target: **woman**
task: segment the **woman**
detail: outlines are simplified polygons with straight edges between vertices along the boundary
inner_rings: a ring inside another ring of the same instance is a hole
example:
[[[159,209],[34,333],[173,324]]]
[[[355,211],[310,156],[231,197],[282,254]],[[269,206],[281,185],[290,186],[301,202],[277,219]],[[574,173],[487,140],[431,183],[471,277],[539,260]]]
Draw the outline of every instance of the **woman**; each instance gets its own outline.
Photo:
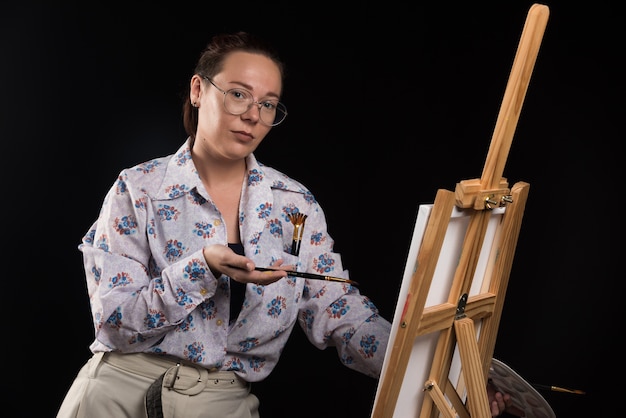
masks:
[[[343,364],[376,379],[380,374],[391,324],[379,315],[376,306],[352,284],[328,233],[324,213],[306,186],[257,161],[253,153],[271,129],[283,121],[288,112],[281,102],[283,65],[271,48],[244,32],[215,36],[201,55],[190,81],[188,101],[184,104],[184,125],[189,137],[176,153],[122,171],[103,202],[100,214],[78,248],[82,251],[96,338],[90,346],[93,356],[81,369],[63,403],[57,417],[258,417],[258,400],[251,391],[251,383],[263,380],[275,367],[296,321],[313,345],[321,349],[334,345]],[[329,280],[295,277],[296,271],[331,276]],[[505,408],[501,395],[495,406]]]

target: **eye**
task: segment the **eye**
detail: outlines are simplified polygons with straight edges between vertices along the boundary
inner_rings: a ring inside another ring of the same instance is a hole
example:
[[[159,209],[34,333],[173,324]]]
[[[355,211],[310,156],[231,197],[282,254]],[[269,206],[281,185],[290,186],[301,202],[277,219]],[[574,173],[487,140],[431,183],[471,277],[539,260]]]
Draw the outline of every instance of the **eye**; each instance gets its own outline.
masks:
[[[251,97],[247,91],[243,90],[237,89],[233,89],[228,92],[229,95],[233,100],[245,102],[245,101],[249,101]]]
[[[276,102],[270,101],[265,101],[263,102],[262,103],[263,109],[265,109],[269,111],[275,111],[277,104]]]

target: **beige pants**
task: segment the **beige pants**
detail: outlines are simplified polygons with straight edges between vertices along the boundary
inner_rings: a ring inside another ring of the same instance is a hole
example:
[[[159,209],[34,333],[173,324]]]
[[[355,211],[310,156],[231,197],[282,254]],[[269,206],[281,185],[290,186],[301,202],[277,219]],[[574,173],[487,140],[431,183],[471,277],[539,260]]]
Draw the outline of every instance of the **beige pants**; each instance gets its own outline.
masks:
[[[138,354],[97,353],[82,367],[69,390],[57,414],[57,418],[105,418],[116,417],[149,418],[146,403],[146,395],[149,389],[159,378],[163,378],[158,410],[163,412],[164,418],[258,418],[259,401],[250,391],[250,384],[243,381],[232,372],[210,372],[206,369],[190,364],[180,364],[173,360],[150,354]],[[148,400],[148,410],[155,411],[153,399]]]

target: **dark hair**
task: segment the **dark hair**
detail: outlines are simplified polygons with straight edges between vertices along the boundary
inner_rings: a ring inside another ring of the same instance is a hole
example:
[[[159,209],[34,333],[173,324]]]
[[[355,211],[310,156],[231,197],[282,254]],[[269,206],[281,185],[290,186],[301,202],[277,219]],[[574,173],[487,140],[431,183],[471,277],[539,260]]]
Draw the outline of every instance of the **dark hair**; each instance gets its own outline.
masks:
[[[222,70],[224,61],[227,55],[236,51],[240,51],[260,54],[266,56],[276,63],[282,78],[284,78],[284,64],[280,59],[276,50],[263,40],[243,31],[230,34],[219,34],[214,36],[206,47],[202,52],[194,70],[194,74],[199,74],[211,78]],[[185,131],[191,137],[192,145],[195,138],[198,120],[198,108],[192,106],[189,97],[189,86],[187,86],[187,93],[183,99],[183,123]]]

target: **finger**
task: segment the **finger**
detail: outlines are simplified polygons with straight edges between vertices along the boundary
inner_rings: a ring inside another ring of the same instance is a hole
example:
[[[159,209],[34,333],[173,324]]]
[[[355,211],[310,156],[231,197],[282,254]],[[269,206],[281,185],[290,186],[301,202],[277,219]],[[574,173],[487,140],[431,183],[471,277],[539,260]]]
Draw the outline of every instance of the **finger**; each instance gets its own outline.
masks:
[[[283,259],[278,259],[269,264],[271,268],[276,268],[276,269],[280,267],[280,270],[293,271],[296,269],[296,265],[290,264],[291,265],[284,264],[283,265],[284,261]]]
[[[513,405],[513,399],[510,394],[506,393],[501,395],[505,406],[500,409],[504,412],[508,412],[507,413],[513,416],[520,417],[524,417],[525,415],[525,411]]]
[[[282,270],[278,270],[274,271],[266,270],[268,271],[255,271],[250,275],[253,276],[251,281],[255,283],[265,285],[270,284],[279,280],[287,276],[286,272]]]
[[[495,400],[497,403],[499,411],[503,411],[505,410],[507,405],[505,401],[505,398],[501,392],[496,392],[495,395]]]
[[[237,254],[228,247],[223,245],[214,244],[208,246],[203,249],[203,254],[206,262],[213,273],[218,275],[223,273],[226,274],[232,273],[233,268],[248,271],[254,270],[254,263],[249,258]]]
[[[296,270],[296,266],[294,265],[290,265],[279,263],[275,263],[270,266],[272,269],[284,271],[294,271]]]
[[[250,272],[254,270],[255,266],[253,262],[248,258],[244,256],[233,254],[233,256],[227,258],[229,259],[224,260],[224,268],[234,269],[246,271]]]
[[[496,400],[493,400],[490,405],[491,412],[491,416],[494,417],[496,417],[500,415],[501,413],[501,411]]]

